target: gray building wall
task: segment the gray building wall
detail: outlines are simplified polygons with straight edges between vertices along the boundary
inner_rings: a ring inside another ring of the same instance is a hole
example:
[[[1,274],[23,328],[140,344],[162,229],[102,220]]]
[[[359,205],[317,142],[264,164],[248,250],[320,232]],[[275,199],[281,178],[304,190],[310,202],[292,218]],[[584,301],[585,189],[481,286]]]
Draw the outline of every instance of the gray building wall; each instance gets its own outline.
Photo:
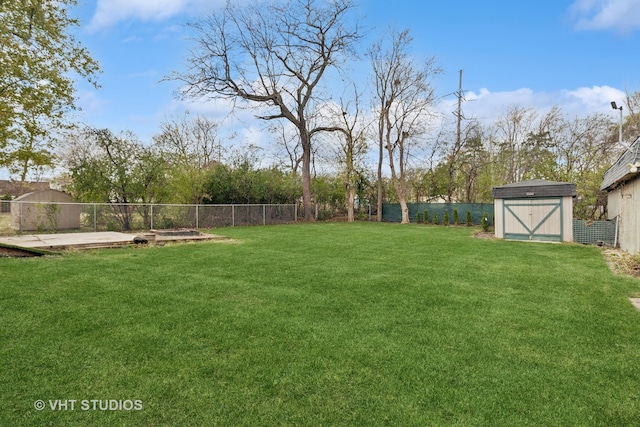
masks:
[[[627,182],[608,192],[608,219],[614,220],[618,217],[618,244],[621,249],[634,254],[640,252],[640,180],[636,179]]]

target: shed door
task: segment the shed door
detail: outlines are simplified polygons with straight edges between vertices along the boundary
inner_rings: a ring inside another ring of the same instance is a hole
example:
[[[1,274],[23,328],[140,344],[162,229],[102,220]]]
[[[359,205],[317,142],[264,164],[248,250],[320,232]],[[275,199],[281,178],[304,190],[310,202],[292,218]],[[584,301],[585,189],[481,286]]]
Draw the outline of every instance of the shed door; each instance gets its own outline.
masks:
[[[503,203],[504,238],[514,240],[563,241],[562,204],[562,198],[549,198],[547,199],[505,199]]]

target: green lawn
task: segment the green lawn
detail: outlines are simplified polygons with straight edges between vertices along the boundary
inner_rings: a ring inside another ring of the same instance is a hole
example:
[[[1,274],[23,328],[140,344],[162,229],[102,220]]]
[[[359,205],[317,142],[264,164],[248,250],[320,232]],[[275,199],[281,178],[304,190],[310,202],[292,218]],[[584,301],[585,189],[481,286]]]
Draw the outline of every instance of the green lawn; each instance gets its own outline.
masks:
[[[331,223],[221,229],[215,232],[235,238],[234,243],[205,243],[68,253],[57,257],[0,260],[0,426],[272,426],[354,426],[625,426],[640,425],[640,315],[626,298],[640,294],[639,280],[611,274],[598,248],[566,244],[538,244],[472,238],[470,228],[367,223]],[[142,410],[99,410],[111,400],[121,406],[141,405]],[[57,400],[67,400],[67,410],[51,410]],[[39,399],[46,405],[42,411],[33,406]]]
[[[0,212],[0,236],[5,235],[9,235],[14,234],[14,230],[11,227],[11,217],[10,213],[6,213]]]

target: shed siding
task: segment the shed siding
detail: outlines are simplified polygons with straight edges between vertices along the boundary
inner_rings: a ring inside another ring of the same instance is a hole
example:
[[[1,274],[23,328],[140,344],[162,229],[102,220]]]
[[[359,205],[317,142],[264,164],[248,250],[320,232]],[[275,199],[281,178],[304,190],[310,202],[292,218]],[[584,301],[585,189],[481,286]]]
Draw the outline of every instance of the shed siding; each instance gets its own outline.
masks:
[[[11,202],[11,216],[12,228],[22,231],[80,229],[80,222],[81,208],[79,204],[73,204],[74,200],[68,194],[55,190],[50,189],[26,194]]]
[[[615,219],[617,215],[619,220],[618,231],[618,241],[620,248],[630,253],[640,253],[640,210],[638,206],[640,203],[640,180],[629,181],[608,193],[608,215],[609,219]]]
[[[574,238],[573,233],[573,197],[565,196],[563,199],[563,215],[562,222],[564,226],[563,233],[563,242],[573,242]]]
[[[496,220],[494,227],[495,236],[498,238],[504,238],[504,224],[502,220],[501,221],[503,209],[503,199],[494,199],[494,212]]]
[[[621,207],[621,198],[620,191],[621,193],[620,187],[616,189],[611,191],[607,195],[607,219],[614,220],[619,214]]]

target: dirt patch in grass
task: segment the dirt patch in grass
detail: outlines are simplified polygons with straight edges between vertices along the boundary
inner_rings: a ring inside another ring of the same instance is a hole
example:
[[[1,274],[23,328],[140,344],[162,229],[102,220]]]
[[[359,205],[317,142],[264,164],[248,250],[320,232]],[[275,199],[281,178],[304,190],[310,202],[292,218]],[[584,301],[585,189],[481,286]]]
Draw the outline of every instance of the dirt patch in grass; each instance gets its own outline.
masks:
[[[603,255],[609,267],[614,273],[627,275],[640,278],[640,256],[631,254],[617,249],[612,249],[611,248],[603,250]]]
[[[10,235],[15,234],[15,231],[12,229],[11,224],[11,218],[10,214],[4,213],[0,213],[0,235]]]
[[[612,249],[611,248],[603,250],[603,256],[608,266],[614,274],[619,274],[633,277],[640,278],[640,255],[627,253],[618,249]],[[631,295],[628,299],[635,308],[640,312],[640,294],[636,293]]]
[[[635,308],[639,311],[640,311],[640,298],[629,298],[629,300]]]
[[[481,231],[474,233],[474,237],[486,239],[495,239],[495,233],[492,231],[485,232]]]
[[[25,248],[17,246],[10,245],[0,244],[0,257],[31,257],[47,255],[53,255],[58,253],[46,250],[31,248]]]

